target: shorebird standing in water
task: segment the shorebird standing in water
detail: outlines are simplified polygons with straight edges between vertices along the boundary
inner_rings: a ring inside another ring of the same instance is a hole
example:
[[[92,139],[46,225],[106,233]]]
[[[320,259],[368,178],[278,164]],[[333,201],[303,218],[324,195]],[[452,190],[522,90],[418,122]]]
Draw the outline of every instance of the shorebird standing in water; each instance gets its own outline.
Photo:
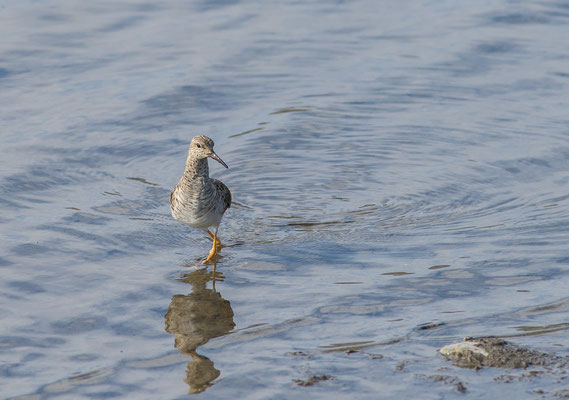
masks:
[[[213,239],[213,244],[208,256],[203,262],[204,264],[211,261],[222,245],[217,236],[218,228],[224,213],[231,205],[231,193],[225,184],[209,177],[208,157],[217,161],[226,168],[229,168],[225,163],[213,150],[214,144],[213,140],[206,136],[200,135],[193,138],[190,144],[184,173],[170,196],[170,202],[171,214],[175,219],[192,227],[204,230]],[[209,229],[214,229],[213,234]]]

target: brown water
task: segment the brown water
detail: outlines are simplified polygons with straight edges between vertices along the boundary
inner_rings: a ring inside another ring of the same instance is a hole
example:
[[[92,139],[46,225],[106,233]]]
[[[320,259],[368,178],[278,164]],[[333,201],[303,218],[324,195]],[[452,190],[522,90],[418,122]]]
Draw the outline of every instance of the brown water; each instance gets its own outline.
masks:
[[[44,2],[0,2],[0,135],[0,216],[3,238],[0,249],[0,380],[1,398],[80,399],[106,398],[169,399],[188,397],[265,399],[304,398],[539,398],[569,388],[564,376],[545,373],[528,379],[518,370],[506,384],[501,370],[469,371],[452,366],[437,355],[438,348],[469,335],[501,335],[521,346],[567,356],[569,236],[569,118],[567,114],[569,7],[566,2],[372,2],[168,2],[157,4],[131,1],[87,3],[56,0]],[[210,248],[206,236],[170,218],[167,198],[182,172],[189,139],[200,132],[212,137],[229,170],[210,162],[211,174],[230,186],[235,202],[224,218],[219,232],[224,243],[215,278],[199,264]],[[463,382],[467,392],[458,395],[455,382]]]

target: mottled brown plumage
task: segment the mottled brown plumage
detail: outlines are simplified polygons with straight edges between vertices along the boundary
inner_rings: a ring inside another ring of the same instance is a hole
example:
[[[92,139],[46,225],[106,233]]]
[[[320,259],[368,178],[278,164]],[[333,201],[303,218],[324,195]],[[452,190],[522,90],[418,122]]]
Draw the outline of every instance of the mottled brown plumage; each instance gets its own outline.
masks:
[[[172,215],[175,219],[193,227],[207,231],[213,240],[213,246],[208,257],[204,262],[209,262],[216,253],[218,248],[221,244],[217,238],[217,231],[223,215],[231,204],[231,191],[221,182],[209,177],[208,157],[213,158],[227,168],[226,164],[213,151],[214,142],[208,137],[201,135],[193,138],[190,144],[184,173],[170,196],[170,206]],[[209,232],[209,228],[214,228],[214,233]]]

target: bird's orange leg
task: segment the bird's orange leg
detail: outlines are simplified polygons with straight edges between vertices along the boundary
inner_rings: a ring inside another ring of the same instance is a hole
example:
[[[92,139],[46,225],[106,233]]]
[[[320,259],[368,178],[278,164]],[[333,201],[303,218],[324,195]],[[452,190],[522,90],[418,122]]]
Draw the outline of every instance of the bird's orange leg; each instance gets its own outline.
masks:
[[[214,242],[214,243],[217,242],[217,246],[221,247],[219,248],[223,247],[223,246],[218,238],[212,233],[208,230],[207,231],[207,232],[210,237]]]
[[[212,247],[209,253],[207,258],[202,262],[204,264],[210,262],[217,252],[217,243],[219,243],[217,239],[217,232],[212,236],[213,242]]]

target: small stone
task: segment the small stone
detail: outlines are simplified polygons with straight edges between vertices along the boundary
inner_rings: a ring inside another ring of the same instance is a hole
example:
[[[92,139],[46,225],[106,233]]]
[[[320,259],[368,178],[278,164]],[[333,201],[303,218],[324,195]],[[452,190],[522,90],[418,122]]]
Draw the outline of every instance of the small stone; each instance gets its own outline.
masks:
[[[467,389],[465,385],[461,382],[458,382],[456,385],[456,391],[460,393],[463,393],[467,391]]]

